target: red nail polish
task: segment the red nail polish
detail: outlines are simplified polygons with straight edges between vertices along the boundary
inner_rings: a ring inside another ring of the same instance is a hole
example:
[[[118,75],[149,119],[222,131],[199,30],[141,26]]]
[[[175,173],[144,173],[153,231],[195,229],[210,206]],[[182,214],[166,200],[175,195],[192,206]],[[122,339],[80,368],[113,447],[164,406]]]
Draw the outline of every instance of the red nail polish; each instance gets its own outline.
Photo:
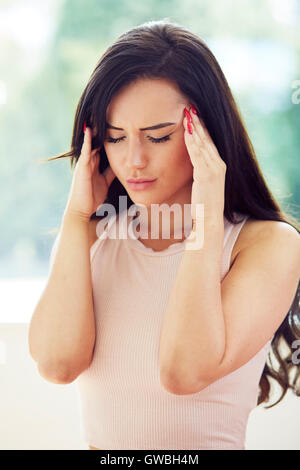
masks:
[[[197,115],[197,112],[194,106],[191,106],[191,109],[194,114]]]
[[[83,131],[85,134],[86,128],[86,121],[84,121]]]
[[[192,122],[192,118],[189,112],[185,107],[184,110],[184,111],[186,115],[188,122]]]
[[[190,123],[190,122],[187,123],[188,131],[191,135],[193,133],[191,124]]]

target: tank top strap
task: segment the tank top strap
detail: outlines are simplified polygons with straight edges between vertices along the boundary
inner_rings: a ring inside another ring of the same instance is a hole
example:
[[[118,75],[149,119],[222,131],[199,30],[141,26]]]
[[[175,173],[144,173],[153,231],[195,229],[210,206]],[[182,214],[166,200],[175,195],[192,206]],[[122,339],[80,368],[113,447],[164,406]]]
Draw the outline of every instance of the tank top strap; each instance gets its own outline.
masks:
[[[225,265],[225,272],[227,273],[230,267],[230,262],[233,248],[240,232],[242,228],[249,216],[237,213],[239,214],[239,220],[242,216],[242,220],[236,224],[233,224],[226,220],[226,224],[224,236],[223,264]]]

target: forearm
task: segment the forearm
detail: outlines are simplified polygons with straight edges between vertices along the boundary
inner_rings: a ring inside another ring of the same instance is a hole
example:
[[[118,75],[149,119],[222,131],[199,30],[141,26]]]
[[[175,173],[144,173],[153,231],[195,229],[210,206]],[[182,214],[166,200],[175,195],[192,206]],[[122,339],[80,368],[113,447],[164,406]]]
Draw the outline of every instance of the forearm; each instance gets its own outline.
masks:
[[[90,262],[88,221],[78,219],[67,215],[63,217],[62,229],[57,251],[47,284],[36,307],[31,320],[29,334],[29,344],[32,357],[41,365],[53,369],[62,364],[73,370],[78,364],[79,369],[86,363],[92,352],[95,334]]]
[[[179,382],[185,384],[196,385],[198,381],[209,377],[209,375],[220,362],[225,350],[225,326],[221,298],[221,267],[224,232],[223,220],[208,220],[204,219],[204,235],[202,249],[195,251],[185,249],[182,258],[164,316],[160,341],[160,358],[161,374],[174,383]],[[199,223],[195,230],[200,230]]]

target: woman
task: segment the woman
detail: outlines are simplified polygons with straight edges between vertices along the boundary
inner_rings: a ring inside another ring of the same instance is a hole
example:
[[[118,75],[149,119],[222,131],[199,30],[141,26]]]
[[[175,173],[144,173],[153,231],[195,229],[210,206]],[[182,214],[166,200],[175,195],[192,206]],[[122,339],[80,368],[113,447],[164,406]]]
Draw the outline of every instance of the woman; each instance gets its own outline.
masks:
[[[37,362],[41,376],[55,383],[77,382],[81,407],[83,436],[90,449],[244,449],[248,415],[255,406],[269,399],[271,376],[282,386],[284,396],[289,386],[296,394],[299,367],[294,359],[294,340],[300,337],[298,307],[300,255],[299,223],[281,210],[267,186],[228,84],[214,56],[200,38],[178,24],[156,20],[124,32],[102,55],[81,97],[77,108],[70,152],[49,159],[71,157],[71,166],[76,163],[72,186],[59,233],[51,253],[51,270],[47,285],[32,317],[29,334],[30,353]],[[169,223],[170,233],[166,239],[161,219],[155,216],[154,205],[165,205],[163,216]],[[279,369],[265,363],[270,346],[279,361]],[[135,221],[136,237],[118,235]],[[115,208],[116,217],[100,218],[102,208]],[[289,355],[282,358],[279,346],[283,339],[288,343]],[[168,209],[174,204],[180,217],[171,217]],[[149,179],[148,183],[130,183],[129,178]],[[119,209],[120,196],[125,196],[127,207]],[[291,379],[290,367],[297,370],[295,380]]]

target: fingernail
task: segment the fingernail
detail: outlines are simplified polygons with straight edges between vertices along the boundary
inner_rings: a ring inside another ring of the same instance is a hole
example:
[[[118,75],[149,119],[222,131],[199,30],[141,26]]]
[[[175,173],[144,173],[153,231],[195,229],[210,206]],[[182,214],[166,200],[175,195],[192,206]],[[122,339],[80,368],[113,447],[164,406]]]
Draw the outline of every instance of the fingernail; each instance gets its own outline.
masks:
[[[188,122],[191,122],[192,120],[192,118],[189,112],[185,107],[184,110],[184,111],[187,118]]]
[[[187,124],[188,131],[191,135],[193,133],[191,124],[190,123],[189,121]]]
[[[197,115],[197,112],[194,106],[191,105],[191,109],[194,114]]]
[[[83,131],[85,134],[86,128],[86,121],[84,121]]]

